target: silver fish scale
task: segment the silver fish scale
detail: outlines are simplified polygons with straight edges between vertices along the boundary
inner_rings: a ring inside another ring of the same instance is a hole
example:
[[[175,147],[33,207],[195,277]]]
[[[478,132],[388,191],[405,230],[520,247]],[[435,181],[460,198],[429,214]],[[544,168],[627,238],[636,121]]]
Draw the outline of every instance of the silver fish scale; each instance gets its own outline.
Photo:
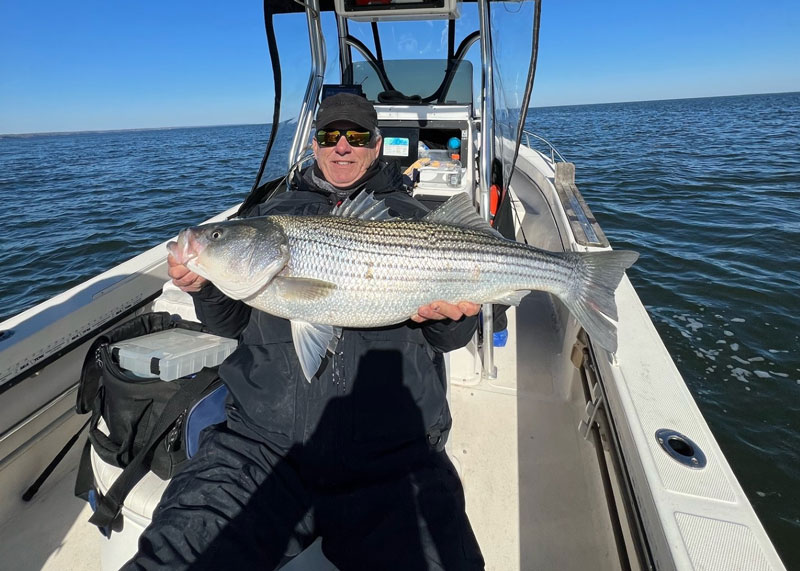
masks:
[[[539,289],[558,293],[565,288],[575,265],[575,259],[545,252],[482,232],[460,227],[409,220],[373,221],[327,216],[309,217],[275,215],[274,220],[282,227],[288,239],[290,260],[280,276],[318,280],[335,284],[336,288],[320,299],[301,295],[288,297],[280,295],[278,286],[271,284],[250,304],[280,316],[315,323],[352,327],[374,327],[393,324],[408,318],[421,306],[436,300],[485,302],[494,301],[517,290]]]

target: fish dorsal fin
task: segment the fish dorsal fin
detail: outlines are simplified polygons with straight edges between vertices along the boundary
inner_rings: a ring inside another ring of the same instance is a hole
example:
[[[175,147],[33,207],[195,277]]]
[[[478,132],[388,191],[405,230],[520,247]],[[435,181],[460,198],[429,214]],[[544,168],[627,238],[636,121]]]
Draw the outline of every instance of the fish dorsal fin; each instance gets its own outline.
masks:
[[[428,222],[453,225],[474,230],[488,234],[495,237],[504,238],[500,233],[490,226],[488,222],[482,218],[475,209],[469,195],[465,193],[459,193],[449,199],[436,209],[426,215],[423,219]]]
[[[332,215],[342,217],[376,221],[383,220],[391,220],[397,218],[389,214],[389,209],[384,200],[377,200],[370,192],[362,191],[353,199],[348,198],[334,208],[331,213]]]

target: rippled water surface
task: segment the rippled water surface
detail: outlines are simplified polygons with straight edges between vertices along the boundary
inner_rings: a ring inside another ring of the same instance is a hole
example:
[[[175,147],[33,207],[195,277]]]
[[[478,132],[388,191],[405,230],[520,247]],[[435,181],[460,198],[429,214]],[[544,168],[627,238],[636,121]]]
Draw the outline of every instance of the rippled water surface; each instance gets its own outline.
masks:
[[[0,243],[0,274],[2,278],[0,320],[65,290],[169,238],[185,226],[200,221],[236,204],[250,189],[265,147],[268,130],[264,125],[202,128],[44,135],[21,137],[0,137],[0,194],[3,206],[0,216],[5,237]]]
[[[628,273],[741,483],[789,569],[800,567],[800,330],[800,93],[533,109],[527,127],[551,141],[577,168],[577,183],[614,247],[637,249],[642,257]],[[0,242],[0,321],[109,268],[174,235],[181,228],[211,216],[241,200],[250,190],[269,132],[266,126],[232,126],[185,129],[0,137],[0,189],[3,238]]]

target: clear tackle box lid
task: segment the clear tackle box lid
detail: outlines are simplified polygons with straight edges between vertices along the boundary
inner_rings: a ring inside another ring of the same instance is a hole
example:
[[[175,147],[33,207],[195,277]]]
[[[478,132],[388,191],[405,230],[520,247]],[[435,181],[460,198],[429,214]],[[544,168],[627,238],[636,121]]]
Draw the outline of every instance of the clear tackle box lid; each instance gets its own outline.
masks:
[[[237,341],[207,333],[178,328],[174,328],[115,343],[110,346],[113,355],[120,367],[142,377],[159,378],[165,381],[169,381],[199,372],[204,367],[217,366],[237,348]]]

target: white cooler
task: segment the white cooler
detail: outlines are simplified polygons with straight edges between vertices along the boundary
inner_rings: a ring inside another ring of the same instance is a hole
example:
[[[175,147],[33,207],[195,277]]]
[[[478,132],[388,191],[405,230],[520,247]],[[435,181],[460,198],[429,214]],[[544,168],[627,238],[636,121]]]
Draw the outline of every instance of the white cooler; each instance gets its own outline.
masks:
[[[143,530],[150,524],[153,512],[158,504],[168,483],[157,476],[152,472],[148,472],[133,488],[127,497],[122,508],[123,526],[121,531],[112,533],[109,539],[101,538],[101,566],[104,571],[116,571],[136,553],[138,546],[138,539]],[[99,492],[105,494],[122,471],[122,469],[104,462],[92,448],[90,457],[96,485]],[[105,433],[107,431],[101,419],[98,427]]]

